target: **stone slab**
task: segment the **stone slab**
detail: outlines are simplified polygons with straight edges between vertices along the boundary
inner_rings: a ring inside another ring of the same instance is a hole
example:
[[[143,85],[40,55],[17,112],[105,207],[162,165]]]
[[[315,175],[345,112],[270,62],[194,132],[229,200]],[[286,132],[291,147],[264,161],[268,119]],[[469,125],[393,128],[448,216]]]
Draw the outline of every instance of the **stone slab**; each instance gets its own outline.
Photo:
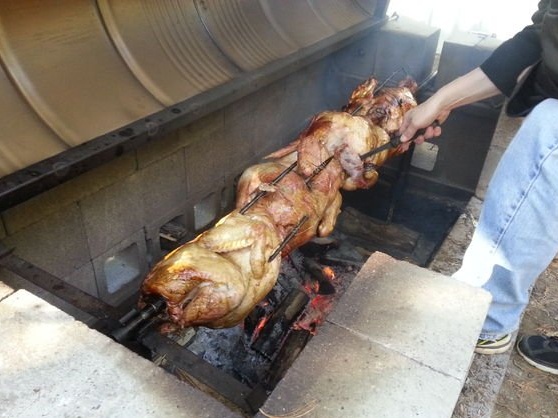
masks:
[[[306,411],[308,417],[374,417],[405,418],[409,417],[446,418],[451,416],[466,378],[473,355],[473,350],[490,301],[490,295],[483,290],[466,285],[439,274],[380,253],[374,253],[362,268],[327,320],[296,361],[262,408],[263,413],[257,416],[296,416]]]
[[[451,416],[454,405],[450,401],[458,397],[462,384],[457,378],[438,371],[373,341],[366,336],[327,322],[307,346],[261,409],[258,418],[273,416],[299,416],[321,418],[401,418],[416,417],[439,418]]]
[[[210,396],[176,379],[151,363],[81,323],[49,304],[25,291],[21,290],[0,302],[0,327],[2,331],[2,343],[0,347],[0,417],[18,418],[55,417],[123,417],[190,417],[194,418],[239,417],[237,413],[231,411]]]
[[[473,350],[490,302],[489,292],[456,281],[442,275],[380,253],[375,253],[365,264],[341,300],[336,310],[328,317],[329,321],[367,336],[375,342],[415,360],[436,370],[464,381],[472,356]]]

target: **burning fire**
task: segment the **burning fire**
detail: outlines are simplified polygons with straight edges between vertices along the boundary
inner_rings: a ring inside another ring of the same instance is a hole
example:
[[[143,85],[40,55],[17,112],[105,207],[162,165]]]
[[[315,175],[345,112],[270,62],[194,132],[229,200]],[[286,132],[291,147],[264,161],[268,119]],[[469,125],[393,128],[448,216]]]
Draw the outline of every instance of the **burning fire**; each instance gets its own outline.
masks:
[[[332,268],[328,266],[327,266],[322,269],[322,270],[325,276],[331,281],[333,281],[335,278],[335,274]]]
[[[299,330],[304,329],[315,335],[317,331],[317,327],[323,323],[327,315],[332,309],[335,295],[335,291],[324,294],[320,294],[320,290],[324,287],[324,284],[330,283],[334,291],[333,282],[335,278],[335,273],[331,267],[327,266],[321,269],[322,277],[322,284],[320,284],[320,280],[314,280],[310,283],[305,285],[305,289],[306,289],[311,298],[311,302],[299,320],[294,324],[293,328]]]

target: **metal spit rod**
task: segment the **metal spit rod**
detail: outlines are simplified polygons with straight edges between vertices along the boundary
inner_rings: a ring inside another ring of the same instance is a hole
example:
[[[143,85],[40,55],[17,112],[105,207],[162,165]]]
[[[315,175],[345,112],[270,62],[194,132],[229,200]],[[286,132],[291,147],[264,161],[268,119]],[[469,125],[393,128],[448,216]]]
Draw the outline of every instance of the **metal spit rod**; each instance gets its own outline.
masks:
[[[267,191],[261,190],[243,207],[241,208],[240,213],[245,214],[247,210],[251,208],[259,199],[267,194]],[[297,165],[297,161],[293,163],[279,174],[270,184],[272,186],[278,184],[287,174],[295,169]]]
[[[163,311],[166,305],[166,301],[161,297],[151,299],[144,308],[140,310],[134,309],[121,318],[120,322],[123,326],[115,330],[111,333],[111,337],[118,342],[123,342],[128,340],[134,331],[138,329],[142,325]]]
[[[384,88],[389,81],[397,74],[401,72],[403,72],[407,75],[408,75],[408,71],[403,67],[395,71],[378,86],[374,89],[373,94],[374,95],[383,88]],[[350,114],[354,116],[355,114],[363,108],[364,104],[360,104],[361,105],[357,106]]]

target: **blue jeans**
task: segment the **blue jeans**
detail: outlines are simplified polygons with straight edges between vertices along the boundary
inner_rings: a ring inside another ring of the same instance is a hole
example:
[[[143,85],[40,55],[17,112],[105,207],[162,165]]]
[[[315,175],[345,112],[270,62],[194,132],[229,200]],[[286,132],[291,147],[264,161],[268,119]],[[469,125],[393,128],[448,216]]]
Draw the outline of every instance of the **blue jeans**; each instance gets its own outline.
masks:
[[[464,256],[461,268],[454,274],[454,278],[476,286],[481,286],[491,293],[493,299],[479,339],[495,339],[518,329],[521,316],[528,303],[531,289],[538,276],[545,270],[558,252],[558,100],[547,99],[534,108],[524,122],[502,157],[490,182],[476,230]]]

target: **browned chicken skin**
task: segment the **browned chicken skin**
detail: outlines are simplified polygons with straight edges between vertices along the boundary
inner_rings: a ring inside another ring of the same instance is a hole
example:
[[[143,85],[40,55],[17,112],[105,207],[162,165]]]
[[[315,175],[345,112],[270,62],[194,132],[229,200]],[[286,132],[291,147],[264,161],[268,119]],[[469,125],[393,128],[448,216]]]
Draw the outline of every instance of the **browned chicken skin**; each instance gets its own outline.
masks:
[[[376,96],[377,79],[369,78],[354,91],[344,112],[323,112],[316,116],[298,139],[267,157],[269,161],[249,167],[240,177],[237,190],[237,209],[219,221],[217,225],[170,253],[151,270],[142,286],[142,300],[152,295],[163,297],[167,304],[166,331],[196,325],[218,328],[234,326],[243,320],[274,286],[279,272],[280,258],[268,259],[302,219],[307,219],[282,249],[283,256],[317,236],[326,236],[332,232],[341,206],[340,189],[350,190],[373,187],[378,178],[377,168],[398,150],[383,151],[362,161],[361,155],[388,142],[390,133],[396,132],[406,111],[416,105],[412,93],[417,85],[405,80],[399,87],[384,89]],[[265,191],[264,195],[242,214],[240,210],[260,191]],[[276,184],[271,183],[295,161],[298,165]],[[316,169],[329,159],[329,163],[316,174]]]
[[[180,327],[196,325],[203,325],[214,328],[230,327],[242,321],[256,303],[264,297],[274,285],[279,271],[280,258],[267,262],[270,256],[280,243],[279,235],[267,213],[256,210],[243,216],[236,210],[224,218],[214,227],[170,253],[150,271],[141,288],[143,296],[156,295],[164,297],[167,302],[167,312],[170,321]]]
[[[399,83],[398,87],[386,87],[379,90],[375,95],[370,93],[370,88],[376,88],[376,85],[368,80],[357,87],[356,91],[361,92],[355,98],[355,100],[352,95],[349,103],[344,109],[348,112],[367,117],[373,124],[382,128],[391,135],[397,132],[402,123],[403,115],[410,109],[417,105],[416,101],[413,95],[417,88],[416,82],[409,77]]]

